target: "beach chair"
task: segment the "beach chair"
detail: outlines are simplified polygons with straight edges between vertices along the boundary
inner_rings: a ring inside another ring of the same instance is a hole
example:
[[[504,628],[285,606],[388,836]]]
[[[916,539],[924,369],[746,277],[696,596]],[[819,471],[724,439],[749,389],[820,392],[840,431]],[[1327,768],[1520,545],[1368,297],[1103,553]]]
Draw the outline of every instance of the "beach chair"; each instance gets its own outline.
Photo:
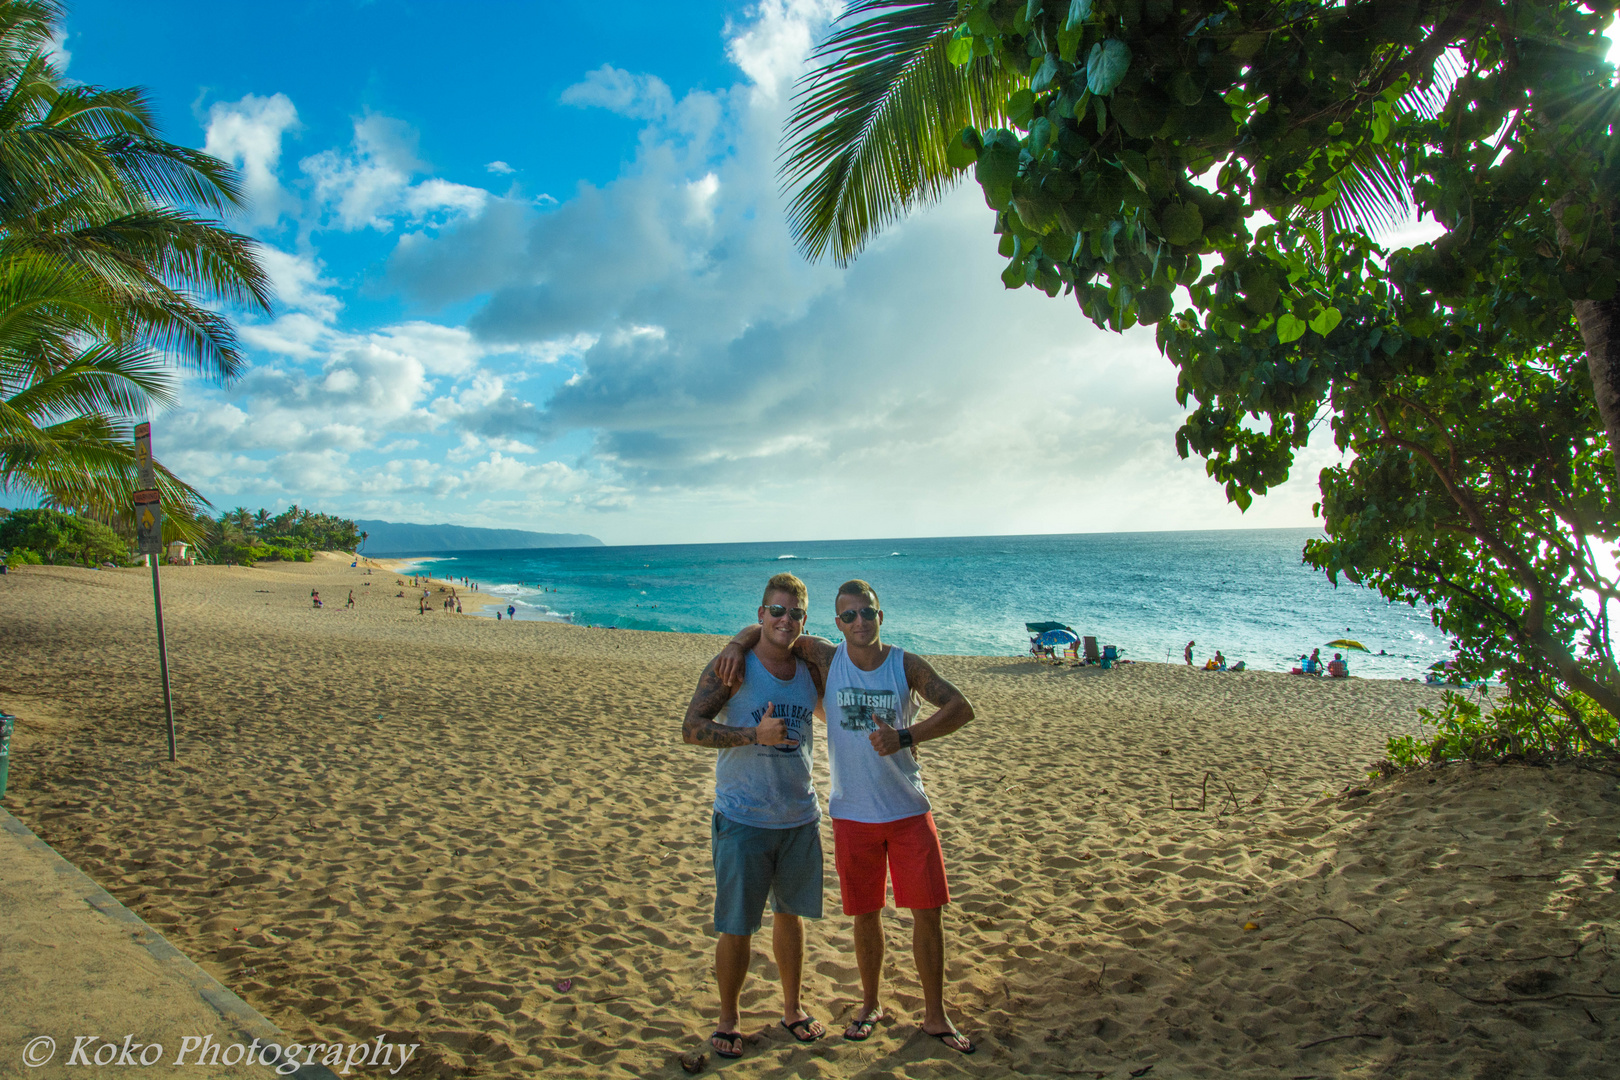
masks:
[[[1079,647],[1078,643],[1071,643],[1064,649],[1064,660],[1074,662],[1079,662]]]
[[[1085,662],[1089,664],[1100,663],[1101,656],[1096,636],[1084,636],[1083,641]]]

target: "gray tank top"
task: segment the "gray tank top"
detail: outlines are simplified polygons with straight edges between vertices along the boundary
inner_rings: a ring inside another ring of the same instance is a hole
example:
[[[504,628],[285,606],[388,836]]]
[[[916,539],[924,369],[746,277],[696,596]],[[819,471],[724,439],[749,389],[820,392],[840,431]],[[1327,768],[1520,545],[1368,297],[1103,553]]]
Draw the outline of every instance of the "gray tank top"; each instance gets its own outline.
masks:
[[[831,785],[829,812],[834,819],[880,824],[930,812],[916,755],[906,748],[884,758],[873,749],[869,736],[880,721],[899,731],[910,726],[918,710],[918,700],[905,677],[903,649],[891,646],[884,662],[873,671],[863,671],[848,658],[846,644],[839,644],[827,675],[825,706]]]
[[[821,812],[811,776],[814,752],[814,712],[818,696],[812,676],[803,661],[795,661],[795,675],[790,681],[776,678],[751,651],[747,654],[744,682],[715,720],[731,727],[756,727],[769,704],[774,705],[774,714],[785,718],[788,742],[774,746],[749,745],[720,749],[716,760],[715,811],[734,821],[759,828],[778,829],[794,828],[819,820]]]

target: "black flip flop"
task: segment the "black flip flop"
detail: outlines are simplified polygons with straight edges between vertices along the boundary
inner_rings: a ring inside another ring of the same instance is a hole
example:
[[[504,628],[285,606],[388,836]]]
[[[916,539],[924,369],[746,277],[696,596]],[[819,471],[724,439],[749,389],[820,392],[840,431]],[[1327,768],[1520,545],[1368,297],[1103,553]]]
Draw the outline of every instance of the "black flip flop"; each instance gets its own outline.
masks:
[[[871,1036],[878,1022],[884,1019],[884,1012],[881,1007],[876,1010],[861,1020],[853,1021],[847,1026],[844,1037],[846,1041],[864,1041]],[[847,1031],[852,1027],[862,1029],[865,1033],[852,1036]]]
[[[741,1032],[726,1032],[718,1030],[710,1037],[710,1046],[716,1055],[723,1058],[735,1059],[743,1056],[740,1047],[742,1040]],[[714,1039],[723,1039],[729,1042],[734,1040],[739,1047],[736,1051],[723,1050],[715,1043]]]
[[[825,1029],[819,1034],[806,1037],[800,1034],[801,1029],[808,1029],[808,1026],[819,1022],[813,1017],[808,1016],[791,1024],[781,1021],[782,1026],[787,1029],[798,1043],[808,1043],[816,1041],[826,1035]]]
[[[923,1033],[939,1041],[948,1048],[964,1055],[971,1055],[977,1050],[976,1046],[968,1038],[953,1027],[950,1031],[939,1033],[931,1033],[924,1031]],[[967,1045],[965,1049],[951,1045],[947,1040],[954,1037],[959,1039]]]

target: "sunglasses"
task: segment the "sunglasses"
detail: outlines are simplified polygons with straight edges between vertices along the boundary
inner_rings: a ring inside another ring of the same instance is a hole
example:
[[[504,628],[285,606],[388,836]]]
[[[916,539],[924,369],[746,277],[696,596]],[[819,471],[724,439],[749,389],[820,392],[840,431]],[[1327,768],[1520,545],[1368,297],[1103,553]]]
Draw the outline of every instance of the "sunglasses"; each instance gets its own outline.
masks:
[[[838,614],[838,619],[845,624],[852,624],[858,616],[869,622],[876,621],[880,613],[878,609],[870,606],[848,609]]]
[[[798,607],[789,608],[782,605],[773,604],[767,606],[766,610],[771,617],[779,618],[786,614],[795,622],[803,622],[806,616],[805,609]]]

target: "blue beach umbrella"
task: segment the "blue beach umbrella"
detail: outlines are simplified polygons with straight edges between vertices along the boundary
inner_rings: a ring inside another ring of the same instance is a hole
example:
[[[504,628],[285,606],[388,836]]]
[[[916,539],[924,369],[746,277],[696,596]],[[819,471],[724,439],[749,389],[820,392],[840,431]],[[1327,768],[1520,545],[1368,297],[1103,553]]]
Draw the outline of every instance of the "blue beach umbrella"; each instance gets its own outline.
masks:
[[[1070,645],[1079,641],[1078,635],[1066,629],[1055,629],[1044,632],[1037,640],[1037,644],[1042,647],[1053,647]]]

